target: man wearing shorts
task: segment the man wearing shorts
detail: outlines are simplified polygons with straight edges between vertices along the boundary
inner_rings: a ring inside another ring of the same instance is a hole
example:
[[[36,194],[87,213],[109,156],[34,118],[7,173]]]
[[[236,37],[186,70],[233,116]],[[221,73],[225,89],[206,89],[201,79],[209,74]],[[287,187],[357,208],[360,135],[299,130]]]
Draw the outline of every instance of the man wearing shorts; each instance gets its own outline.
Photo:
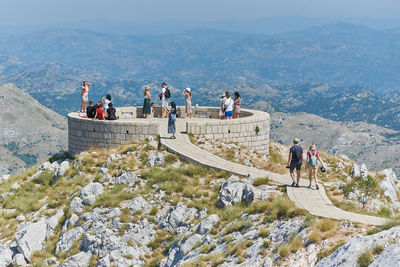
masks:
[[[89,87],[92,85],[86,81],[84,81],[82,86],[81,89],[81,93],[82,103],[80,112],[83,113],[87,112],[86,111],[86,109],[88,98]]]
[[[292,179],[292,183],[291,186],[295,186],[297,187],[299,186],[300,176],[301,164],[302,166],[303,151],[301,147],[299,145],[299,140],[298,138],[294,138],[293,142],[294,146],[290,147],[289,157],[287,165],[290,169],[290,175]],[[294,169],[296,169],[296,183],[295,180],[294,173]]]
[[[225,93],[224,108],[224,113],[225,111],[224,118],[227,119],[232,119],[233,110],[233,106],[234,102],[230,96],[230,93],[228,92]]]
[[[166,118],[166,115],[167,117],[166,110],[168,110],[169,99],[165,97],[165,95],[167,87],[165,82],[162,82],[162,91],[160,95],[161,103],[161,118],[164,118],[164,113]]]

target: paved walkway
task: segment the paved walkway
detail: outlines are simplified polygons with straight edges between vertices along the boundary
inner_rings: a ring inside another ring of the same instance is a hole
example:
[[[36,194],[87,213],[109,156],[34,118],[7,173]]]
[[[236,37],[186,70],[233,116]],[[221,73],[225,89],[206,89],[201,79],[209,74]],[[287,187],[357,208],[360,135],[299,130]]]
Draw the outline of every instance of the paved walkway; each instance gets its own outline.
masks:
[[[177,120],[177,139],[167,139],[171,135],[167,133],[167,120],[161,122],[161,143],[166,146],[168,150],[181,156],[184,160],[200,164],[204,166],[220,170],[224,170],[233,173],[246,176],[250,174],[256,177],[264,177],[268,176],[270,180],[283,184],[289,185],[292,181],[288,174],[283,175],[246,166],[228,161],[217,156],[196,146],[191,143],[187,134],[185,133],[186,129],[186,120],[182,119]],[[310,214],[322,217],[330,218],[338,220],[347,220],[355,223],[359,223],[371,225],[381,225],[385,223],[386,219],[379,217],[359,214],[345,211],[335,207],[326,195],[324,188],[320,183],[320,190],[315,190],[304,187],[309,184],[307,180],[302,179],[299,185],[305,185],[298,188],[287,186],[287,192],[290,199],[294,202],[297,207],[307,210]]]

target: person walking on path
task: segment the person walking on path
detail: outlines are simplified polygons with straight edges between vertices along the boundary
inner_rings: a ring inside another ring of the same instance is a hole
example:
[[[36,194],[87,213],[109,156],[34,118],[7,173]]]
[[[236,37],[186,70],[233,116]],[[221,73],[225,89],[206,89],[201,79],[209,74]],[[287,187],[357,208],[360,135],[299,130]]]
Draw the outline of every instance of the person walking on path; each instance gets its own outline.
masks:
[[[233,118],[239,118],[240,113],[241,97],[239,93],[237,92],[235,92],[234,95],[235,95],[233,111]]]
[[[171,102],[171,109],[169,110],[167,106],[166,111],[169,115],[168,120],[168,133],[173,135],[169,138],[172,139],[176,139],[176,135],[175,137],[176,131],[176,121],[177,117],[176,115],[177,113],[176,104],[175,102]]]
[[[150,92],[150,88],[151,87],[147,86],[145,88],[144,96],[143,113],[145,117],[145,118],[149,118],[149,116],[151,113],[151,103],[152,101]]]
[[[161,87],[162,85],[162,90],[160,95],[161,105],[161,118],[162,118],[166,117],[167,115],[166,111],[168,110],[168,104],[170,96],[170,92],[165,82],[162,82]],[[165,113],[165,116],[164,115]]]
[[[316,188],[318,191],[319,187],[317,183],[318,164],[318,160],[321,164],[322,167],[323,165],[323,163],[319,155],[319,153],[316,149],[315,143],[310,146],[310,150],[307,153],[307,161],[306,159],[309,176],[309,180],[310,184],[309,183],[309,188],[311,188],[312,184],[312,179],[314,176]]]
[[[303,155],[303,151],[299,144],[299,140],[298,138],[294,138],[293,143],[294,144],[290,149],[288,163],[287,161],[287,166],[290,170],[290,175],[292,179],[293,182],[292,182],[291,186],[294,186],[299,187],[300,175],[301,168]],[[295,181],[294,173],[294,169],[296,169],[296,177],[297,179]]]
[[[92,85],[86,81],[83,81],[83,84],[81,88],[81,93],[82,103],[80,111],[82,113],[86,112],[86,110],[88,98],[89,87]]]
[[[233,106],[234,102],[231,97],[229,92],[226,92],[225,95],[226,96],[224,102],[224,110],[225,114],[224,115],[225,119],[232,119],[233,111]]]
[[[187,115],[188,118],[191,118],[192,116],[192,106],[191,101],[192,97],[191,88],[186,88],[182,93],[182,97],[183,95],[186,99],[185,107],[185,111]]]
[[[221,120],[223,120],[225,115],[224,109],[225,93],[222,93],[220,101],[220,108],[219,115]]]

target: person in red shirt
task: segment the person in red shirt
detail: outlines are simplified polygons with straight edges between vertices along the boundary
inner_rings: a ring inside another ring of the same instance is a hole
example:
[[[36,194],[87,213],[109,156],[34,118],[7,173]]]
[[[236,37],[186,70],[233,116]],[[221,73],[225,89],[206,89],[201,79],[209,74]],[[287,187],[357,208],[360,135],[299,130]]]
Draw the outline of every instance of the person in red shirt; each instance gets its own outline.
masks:
[[[98,108],[97,107],[95,117],[92,119],[95,120],[96,118],[100,120],[105,120],[105,119],[107,115],[103,107],[102,106]]]

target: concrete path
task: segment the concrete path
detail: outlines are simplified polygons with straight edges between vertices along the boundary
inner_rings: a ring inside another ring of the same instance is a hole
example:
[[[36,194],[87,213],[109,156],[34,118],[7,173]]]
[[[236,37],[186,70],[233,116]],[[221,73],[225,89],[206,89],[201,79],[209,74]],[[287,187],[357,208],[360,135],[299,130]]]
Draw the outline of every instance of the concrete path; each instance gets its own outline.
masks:
[[[250,174],[255,177],[264,177],[268,176],[270,180],[283,184],[290,185],[292,181],[288,174],[283,175],[246,166],[228,161],[198,147],[191,143],[187,134],[185,133],[186,129],[186,119],[177,119],[177,132],[176,139],[169,139],[170,134],[167,134],[167,119],[163,119],[160,126],[161,134],[161,142],[170,152],[178,154],[182,158],[187,161],[197,163],[207,167],[226,171],[237,174],[246,176]],[[386,219],[379,217],[364,215],[345,211],[335,207],[328,198],[322,185],[319,183],[319,190],[307,188],[308,180],[301,179],[299,188],[287,186],[287,192],[290,199],[294,202],[297,207],[307,210],[310,214],[322,217],[330,218],[338,220],[347,220],[355,223],[359,223],[371,225],[381,225],[385,223]]]

